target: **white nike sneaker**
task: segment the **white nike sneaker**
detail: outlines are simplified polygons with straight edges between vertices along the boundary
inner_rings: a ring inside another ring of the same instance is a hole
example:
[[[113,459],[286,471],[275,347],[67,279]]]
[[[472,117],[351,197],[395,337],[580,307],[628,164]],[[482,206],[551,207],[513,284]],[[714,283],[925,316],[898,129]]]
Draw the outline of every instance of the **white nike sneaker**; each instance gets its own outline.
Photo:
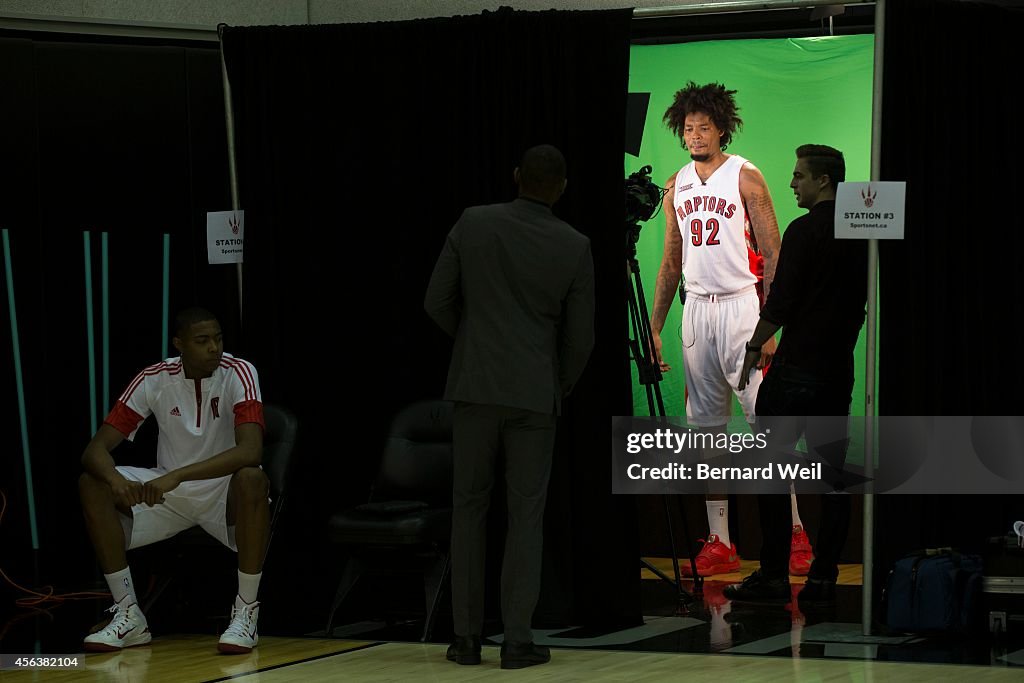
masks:
[[[107,610],[115,614],[107,626],[95,633],[88,635],[84,640],[84,647],[85,651],[102,652],[113,651],[150,643],[152,638],[148,626],[147,620],[135,602],[128,603],[132,596],[127,596]]]
[[[218,650],[223,653],[232,654],[246,654],[256,647],[258,642],[257,625],[260,604],[258,601],[248,605],[240,598],[236,598],[235,604],[232,608],[230,624],[220,638],[218,645]]]

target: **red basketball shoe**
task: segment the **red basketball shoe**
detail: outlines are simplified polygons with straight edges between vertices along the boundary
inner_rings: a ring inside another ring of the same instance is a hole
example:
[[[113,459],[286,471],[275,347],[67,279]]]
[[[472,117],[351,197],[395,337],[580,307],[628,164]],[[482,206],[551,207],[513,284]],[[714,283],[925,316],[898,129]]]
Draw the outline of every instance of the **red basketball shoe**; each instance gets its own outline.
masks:
[[[735,543],[728,548],[721,542],[716,534],[709,534],[706,540],[701,539],[703,546],[695,559],[698,575],[705,577],[717,574],[736,572],[740,571],[740,559]],[[688,577],[693,577],[690,563],[685,561],[680,567],[682,575]]]
[[[791,550],[789,562],[789,574],[795,576],[807,576],[814,558],[809,538],[801,525],[794,525],[792,529],[791,546]]]

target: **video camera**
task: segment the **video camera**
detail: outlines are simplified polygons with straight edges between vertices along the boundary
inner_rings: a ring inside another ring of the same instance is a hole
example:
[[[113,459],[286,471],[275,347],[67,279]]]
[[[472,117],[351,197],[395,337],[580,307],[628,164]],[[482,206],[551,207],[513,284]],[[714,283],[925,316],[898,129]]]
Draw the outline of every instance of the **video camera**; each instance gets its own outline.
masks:
[[[625,180],[626,221],[628,225],[634,225],[642,221],[646,221],[653,217],[659,208],[664,194],[663,189],[651,181],[650,175],[653,168],[649,165],[645,165],[639,170],[629,175]]]

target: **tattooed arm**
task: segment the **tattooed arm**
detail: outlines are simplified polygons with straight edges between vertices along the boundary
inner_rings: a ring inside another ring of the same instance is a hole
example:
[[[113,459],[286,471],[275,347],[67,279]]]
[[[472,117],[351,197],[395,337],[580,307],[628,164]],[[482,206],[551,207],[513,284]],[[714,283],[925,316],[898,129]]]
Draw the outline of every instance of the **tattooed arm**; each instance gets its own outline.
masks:
[[[780,233],[769,189],[761,171],[748,161],[741,170],[739,188],[754,234],[758,249],[764,260],[764,295],[767,299],[776,268],[781,241]]]
[[[663,200],[663,209],[666,219],[666,225],[663,256],[657,277],[651,316],[652,335],[657,359],[663,372],[671,369],[663,360],[661,350],[662,344],[660,335],[666,321],[667,315],[677,291],[681,277],[682,243],[675,213],[674,194],[676,175],[673,175],[666,183],[667,192]]]
[[[781,237],[769,189],[762,173],[752,163],[746,162],[740,172],[739,190],[747,211],[759,252],[764,260],[763,285],[764,299],[767,300],[775,273],[781,246]],[[776,348],[774,336],[770,336],[762,347],[762,352],[757,367],[762,368],[770,364]]]

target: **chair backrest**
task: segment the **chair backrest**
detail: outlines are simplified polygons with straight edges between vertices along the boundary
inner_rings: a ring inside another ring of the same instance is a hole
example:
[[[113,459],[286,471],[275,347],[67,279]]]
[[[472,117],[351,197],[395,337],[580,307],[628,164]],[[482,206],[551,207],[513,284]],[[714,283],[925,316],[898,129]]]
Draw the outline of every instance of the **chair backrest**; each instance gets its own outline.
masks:
[[[408,405],[397,413],[391,423],[371,497],[372,502],[388,500],[411,500],[420,501],[439,507],[450,507],[452,500],[452,425],[453,405],[451,401],[425,400]]]
[[[275,510],[285,495],[298,431],[298,421],[296,416],[288,409],[280,405],[264,403],[265,434],[264,434],[262,466],[270,482],[271,497]]]

